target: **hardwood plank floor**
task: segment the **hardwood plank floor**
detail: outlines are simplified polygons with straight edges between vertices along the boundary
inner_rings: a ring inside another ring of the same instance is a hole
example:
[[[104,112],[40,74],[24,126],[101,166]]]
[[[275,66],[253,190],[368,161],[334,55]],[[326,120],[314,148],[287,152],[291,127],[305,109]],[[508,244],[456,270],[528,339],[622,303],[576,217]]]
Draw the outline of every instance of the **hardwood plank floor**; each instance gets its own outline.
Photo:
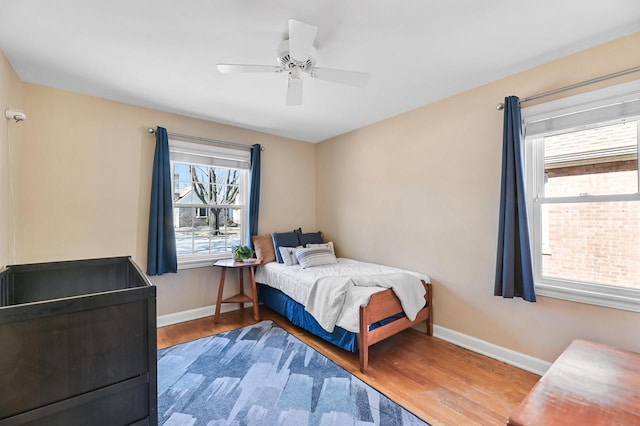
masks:
[[[370,370],[367,375],[360,373],[358,355],[337,348],[293,325],[285,318],[261,305],[261,319],[273,321],[286,330],[432,425],[504,425],[508,417],[539,379],[537,375],[476,353],[410,328],[370,348]],[[255,323],[250,308],[222,314],[218,324],[214,324],[211,317],[164,327],[158,329],[158,345],[159,349]]]

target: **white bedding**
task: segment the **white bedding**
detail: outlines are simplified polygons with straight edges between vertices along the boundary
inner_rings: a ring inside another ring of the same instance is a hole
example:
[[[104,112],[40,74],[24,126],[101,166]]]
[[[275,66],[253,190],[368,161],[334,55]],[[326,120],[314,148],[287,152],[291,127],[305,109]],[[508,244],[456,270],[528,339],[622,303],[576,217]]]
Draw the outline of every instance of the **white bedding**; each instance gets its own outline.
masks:
[[[351,277],[369,275],[379,275],[402,272],[408,273],[428,283],[430,282],[429,277],[423,274],[387,266],[362,262],[345,258],[339,258],[337,264],[319,266],[303,269],[299,265],[287,266],[274,262],[259,266],[256,272],[256,282],[268,285],[281,291],[302,305],[306,306],[312,289],[318,279],[325,277]],[[349,331],[358,333],[359,329],[359,306],[368,304],[369,299],[372,294],[387,289],[382,287],[352,286],[346,293],[344,306],[337,318],[336,325]]]

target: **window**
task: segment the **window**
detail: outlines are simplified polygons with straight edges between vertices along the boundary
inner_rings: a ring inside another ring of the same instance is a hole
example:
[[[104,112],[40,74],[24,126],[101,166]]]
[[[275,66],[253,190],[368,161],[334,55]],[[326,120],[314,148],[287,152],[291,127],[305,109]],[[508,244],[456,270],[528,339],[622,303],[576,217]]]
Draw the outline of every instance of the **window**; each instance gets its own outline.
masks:
[[[640,179],[638,171],[638,122],[640,118],[640,80],[524,109],[525,130],[525,165],[534,270],[537,294],[635,311],[640,311]]]
[[[212,260],[229,256],[233,247],[245,241],[247,220],[246,197],[248,193],[248,175],[250,156],[248,151],[228,149],[207,145],[170,140],[170,155],[173,180],[172,184],[173,190],[174,226],[179,267],[192,267],[210,265]]]

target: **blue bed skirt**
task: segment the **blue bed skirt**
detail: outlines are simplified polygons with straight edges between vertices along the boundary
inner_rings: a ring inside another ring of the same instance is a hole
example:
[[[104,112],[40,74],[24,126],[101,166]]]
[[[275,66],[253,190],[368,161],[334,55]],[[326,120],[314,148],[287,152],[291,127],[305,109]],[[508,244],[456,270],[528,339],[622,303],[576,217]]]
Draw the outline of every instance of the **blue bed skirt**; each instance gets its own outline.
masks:
[[[259,290],[259,300],[268,307],[284,317],[288,318],[290,322],[335,345],[350,352],[357,352],[357,342],[356,338],[357,334],[336,326],[332,333],[327,332],[318,323],[304,308],[304,306],[298,303],[280,291],[263,284],[258,284]],[[374,329],[383,325],[391,322],[396,319],[404,316],[404,314],[399,314],[371,325],[369,329]]]
[[[339,347],[351,352],[357,352],[356,333],[350,332],[341,328],[336,326],[332,334],[323,329],[313,317],[305,310],[303,306],[292,299],[280,291],[266,285],[259,284],[259,300],[268,307],[284,317],[288,318],[290,322]]]

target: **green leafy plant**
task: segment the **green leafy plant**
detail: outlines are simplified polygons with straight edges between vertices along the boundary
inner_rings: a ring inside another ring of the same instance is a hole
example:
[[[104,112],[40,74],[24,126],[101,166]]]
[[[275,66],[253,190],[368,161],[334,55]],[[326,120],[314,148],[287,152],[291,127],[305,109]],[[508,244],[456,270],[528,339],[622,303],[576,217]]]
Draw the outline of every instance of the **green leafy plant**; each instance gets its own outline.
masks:
[[[234,246],[233,249],[233,253],[238,259],[242,260],[246,260],[250,258],[254,255],[254,251],[248,246],[244,246],[240,245],[238,246]]]

